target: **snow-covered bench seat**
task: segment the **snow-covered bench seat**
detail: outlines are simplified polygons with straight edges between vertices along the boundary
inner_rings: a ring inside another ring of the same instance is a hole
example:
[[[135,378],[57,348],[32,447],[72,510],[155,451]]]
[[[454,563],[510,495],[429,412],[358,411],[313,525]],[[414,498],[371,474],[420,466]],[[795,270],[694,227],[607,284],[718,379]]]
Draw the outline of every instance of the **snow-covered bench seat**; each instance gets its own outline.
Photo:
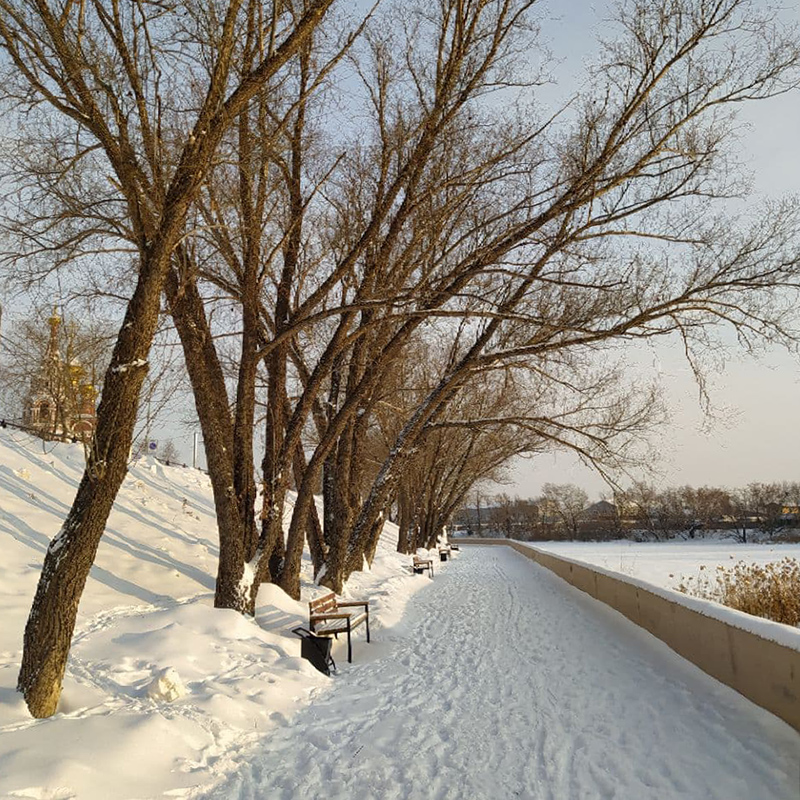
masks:
[[[421,574],[426,568],[429,572],[429,577],[433,578],[433,560],[429,558],[424,558],[414,554],[412,569],[414,573]]]
[[[320,636],[338,635],[338,633],[347,633],[348,653],[348,662],[352,662],[351,631],[361,624],[365,623],[367,643],[370,643],[369,620],[369,601],[337,601],[336,594],[332,592],[309,602],[309,610],[310,628],[313,633]]]

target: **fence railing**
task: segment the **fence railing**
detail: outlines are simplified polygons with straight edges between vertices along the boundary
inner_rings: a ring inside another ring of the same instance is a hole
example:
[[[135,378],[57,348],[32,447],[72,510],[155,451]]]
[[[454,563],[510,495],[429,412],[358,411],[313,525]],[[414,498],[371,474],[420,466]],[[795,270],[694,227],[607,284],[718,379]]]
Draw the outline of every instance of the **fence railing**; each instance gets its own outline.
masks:
[[[0,418],[0,430],[5,429],[14,429],[34,436],[46,442],[71,443],[80,443],[81,439],[76,436],[53,433],[41,428],[35,428],[24,424],[17,419],[7,418]],[[190,467],[186,463],[172,459],[164,459],[156,455],[148,453],[144,453],[140,455],[146,455],[154,459],[165,466],[176,467],[180,467],[186,469],[193,469],[208,475],[208,471],[199,467]],[[136,461],[139,456],[134,456],[132,462]]]
[[[0,418],[0,429],[5,429],[9,428],[21,431],[32,435],[45,441],[49,441],[69,443],[77,443],[81,440],[77,436],[57,433],[48,431],[43,428],[35,428],[25,424],[17,419],[11,418]]]

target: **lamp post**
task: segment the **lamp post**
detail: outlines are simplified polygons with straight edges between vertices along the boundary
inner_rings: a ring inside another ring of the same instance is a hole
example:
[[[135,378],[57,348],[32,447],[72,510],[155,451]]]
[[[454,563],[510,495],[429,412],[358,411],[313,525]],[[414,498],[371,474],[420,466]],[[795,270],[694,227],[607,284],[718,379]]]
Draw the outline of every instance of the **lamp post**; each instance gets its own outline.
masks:
[[[194,431],[193,438],[192,465],[192,467],[196,469],[198,460],[198,444],[203,443],[200,439],[200,433]]]

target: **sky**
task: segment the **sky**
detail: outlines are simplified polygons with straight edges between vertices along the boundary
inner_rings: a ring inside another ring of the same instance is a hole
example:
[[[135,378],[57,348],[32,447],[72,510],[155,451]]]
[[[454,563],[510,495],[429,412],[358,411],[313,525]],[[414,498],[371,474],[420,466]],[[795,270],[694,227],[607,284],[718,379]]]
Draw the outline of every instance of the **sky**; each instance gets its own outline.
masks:
[[[742,486],[750,482],[800,480],[800,418],[800,358],[773,347],[756,359],[744,357],[732,347],[723,370],[712,373],[710,382],[713,417],[705,416],[700,408],[698,392],[686,364],[672,348],[642,346],[641,358],[650,359],[663,380],[670,417],[669,424],[653,441],[657,451],[652,466],[657,474],[652,481],[661,486],[690,485]],[[753,179],[753,201],[800,194],[800,90],[742,108],[739,158]],[[556,70],[559,94],[580,74],[583,55],[593,52],[595,31],[602,30],[605,2],[551,3],[552,17],[542,30],[554,53],[568,55]],[[544,483],[576,483],[596,498],[610,489],[599,475],[581,464],[576,457],[561,453],[520,460],[509,470],[509,484],[486,488],[524,497],[536,497]],[[785,21],[800,25],[800,4],[795,2],[780,9]]]
[[[634,360],[661,376],[671,421],[653,440],[656,453],[651,463],[659,485],[716,485],[739,486],[752,481],[800,480],[796,454],[800,452],[800,428],[796,411],[800,394],[800,359],[777,349],[768,350],[757,359],[745,358],[731,349],[724,369],[709,376],[714,416],[704,416],[698,401],[698,392],[686,363],[670,347],[642,345]],[[741,110],[739,157],[753,180],[753,203],[761,198],[800,194],[800,158],[797,154],[797,143],[800,139],[800,90]],[[543,39],[553,52],[553,85],[540,90],[555,103],[563,100],[582,78],[584,60],[591,58],[610,3],[603,0],[597,2],[544,0]],[[602,478],[566,453],[521,460],[509,468],[509,484],[485,487],[487,492],[503,491],[525,497],[537,495],[545,482],[577,483],[595,497],[609,490]],[[191,464],[193,431],[183,423],[195,415],[189,393],[179,408],[175,408],[150,430],[152,438],[173,440],[184,460]],[[780,10],[784,19],[800,25],[800,3],[794,2]]]

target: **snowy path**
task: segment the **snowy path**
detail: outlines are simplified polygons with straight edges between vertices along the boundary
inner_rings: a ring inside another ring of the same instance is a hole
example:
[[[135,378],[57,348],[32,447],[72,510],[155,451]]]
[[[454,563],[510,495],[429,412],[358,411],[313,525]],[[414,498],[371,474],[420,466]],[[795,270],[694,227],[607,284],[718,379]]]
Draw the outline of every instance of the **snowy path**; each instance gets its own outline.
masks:
[[[344,664],[330,691],[321,693],[287,725],[273,732],[237,773],[205,798],[467,798],[608,799],[796,800],[800,795],[800,737],[784,724],[704,674],[634,625],[506,548],[469,548],[411,599],[402,629],[377,632],[375,645],[356,644],[354,665]]]

